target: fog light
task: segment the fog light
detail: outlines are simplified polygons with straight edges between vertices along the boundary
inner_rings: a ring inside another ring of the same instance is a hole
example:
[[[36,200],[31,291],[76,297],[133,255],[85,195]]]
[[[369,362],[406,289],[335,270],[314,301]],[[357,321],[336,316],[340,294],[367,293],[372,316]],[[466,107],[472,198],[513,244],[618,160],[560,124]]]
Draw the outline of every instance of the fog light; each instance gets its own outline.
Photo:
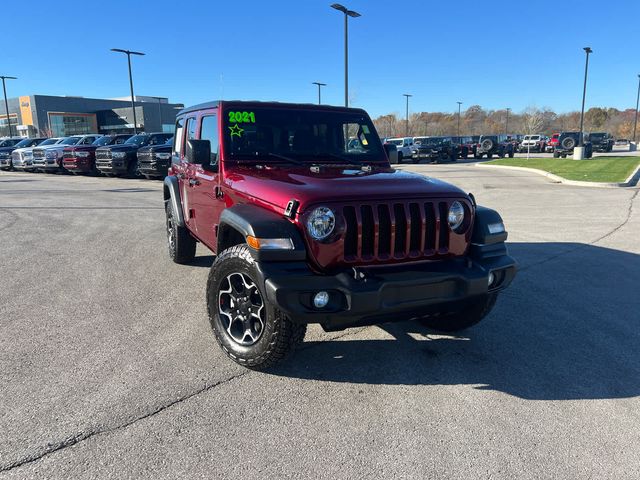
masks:
[[[325,291],[319,291],[314,297],[313,302],[315,307],[319,309],[324,307],[328,304],[329,300],[329,294]]]
[[[490,272],[488,276],[488,286],[490,287],[494,284],[495,280],[495,276],[493,272]]]

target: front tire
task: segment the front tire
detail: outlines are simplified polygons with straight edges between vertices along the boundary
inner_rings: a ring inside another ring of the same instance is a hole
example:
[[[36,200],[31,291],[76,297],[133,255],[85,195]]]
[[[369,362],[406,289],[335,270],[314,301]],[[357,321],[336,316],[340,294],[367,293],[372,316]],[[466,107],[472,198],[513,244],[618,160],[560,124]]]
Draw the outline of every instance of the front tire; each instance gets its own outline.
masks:
[[[169,256],[175,263],[182,264],[186,264],[190,262],[194,259],[196,250],[196,241],[189,233],[186,227],[178,225],[170,201],[165,201],[166,217],[166,223],[167,241]]]
[[[402,152],[398,152],[398,158],[397,162],[398,164],[402,164],[403,159],[403,155]]]
[[[418,321],[429,328],[443,332],[455,332],[467,329],[477,324],[492,311],[497,299],[497,293],[491,293],[483,296],[473,301],[462,310],[458,312],[431,316],[422,318]]]
[[[306,332],[306,324],[296,324],[274,305],[270,304],[259,281],[259,275],[253,258],[246,244],[239,244],[225,250],[217,257],[210,270],[207,285],[207,305],[210,323],[217,342],[224,352],[235,362],[249,369],[260,370],[270,368],[290,354],[303,340]]]

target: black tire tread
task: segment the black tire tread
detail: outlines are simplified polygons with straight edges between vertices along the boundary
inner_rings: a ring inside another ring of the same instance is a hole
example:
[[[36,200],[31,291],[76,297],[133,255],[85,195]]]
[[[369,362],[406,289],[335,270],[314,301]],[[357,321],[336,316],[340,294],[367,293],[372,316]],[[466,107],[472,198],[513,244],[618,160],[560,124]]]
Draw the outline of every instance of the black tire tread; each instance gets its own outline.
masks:
[[[267,347],[262,353],[254,357],[246,358],[240,357],[229,350],[222,340],[221,333],[214,326],[214,314],[209,301],[207,301],[209,319],[217,343],[227,356],[235,362],[247,368],[254,370],[264,370],[272,367],[288,356],[303,341],[306,334],[307,324],[295,324],[281,311],[274,307],[274,316],[273,321],[275,326]],[[217,256],[211,268],[207,283],[207,300],[208,294],[214,286],[212,284],[215,269],[230,258],[238,258],[251,265],[255,262],[246,244],[239,244],[225,250]]]
[[[169,254],[170,258],[176,263],[181,264],[189,264],[195,257],[197,242],[189,233],[186,227],[180,227],[174,221],[175,237],[176,237],[175,244],[176,242],[175,252],[172,252],[170,247],[168,244]],[[165,207],[167,218],[170,214],[173,215],[172,208],[168,200],[165,203]]]

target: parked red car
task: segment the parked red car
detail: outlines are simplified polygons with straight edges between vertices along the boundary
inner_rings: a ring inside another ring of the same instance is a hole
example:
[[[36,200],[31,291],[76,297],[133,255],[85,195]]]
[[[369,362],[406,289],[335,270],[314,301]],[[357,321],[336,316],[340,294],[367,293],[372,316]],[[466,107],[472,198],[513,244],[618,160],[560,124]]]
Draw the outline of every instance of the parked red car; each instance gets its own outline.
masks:
[[[553,152],[558,145],[559,145],[559,141],[560,133],[553,133],[546,145],[546,151],[549,152]]]

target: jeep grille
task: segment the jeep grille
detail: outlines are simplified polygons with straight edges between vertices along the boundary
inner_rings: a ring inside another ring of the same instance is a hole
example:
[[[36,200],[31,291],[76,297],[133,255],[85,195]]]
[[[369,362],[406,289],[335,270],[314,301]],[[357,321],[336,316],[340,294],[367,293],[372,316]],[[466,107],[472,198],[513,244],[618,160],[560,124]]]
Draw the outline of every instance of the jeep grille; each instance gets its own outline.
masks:
[[[424,201],[412,200],[389,203],[380,203],[345,205],[343,211],[345,221],[344,244],[344,259],[345,263],[380,262],[411,259],[429,259],[437,256],[462,255],[466,246],[465,235],[453,234],[448,227],[447,220],[449,206],[452,201]],[[455,246],[450,250],[450,234],[456,237]]]

